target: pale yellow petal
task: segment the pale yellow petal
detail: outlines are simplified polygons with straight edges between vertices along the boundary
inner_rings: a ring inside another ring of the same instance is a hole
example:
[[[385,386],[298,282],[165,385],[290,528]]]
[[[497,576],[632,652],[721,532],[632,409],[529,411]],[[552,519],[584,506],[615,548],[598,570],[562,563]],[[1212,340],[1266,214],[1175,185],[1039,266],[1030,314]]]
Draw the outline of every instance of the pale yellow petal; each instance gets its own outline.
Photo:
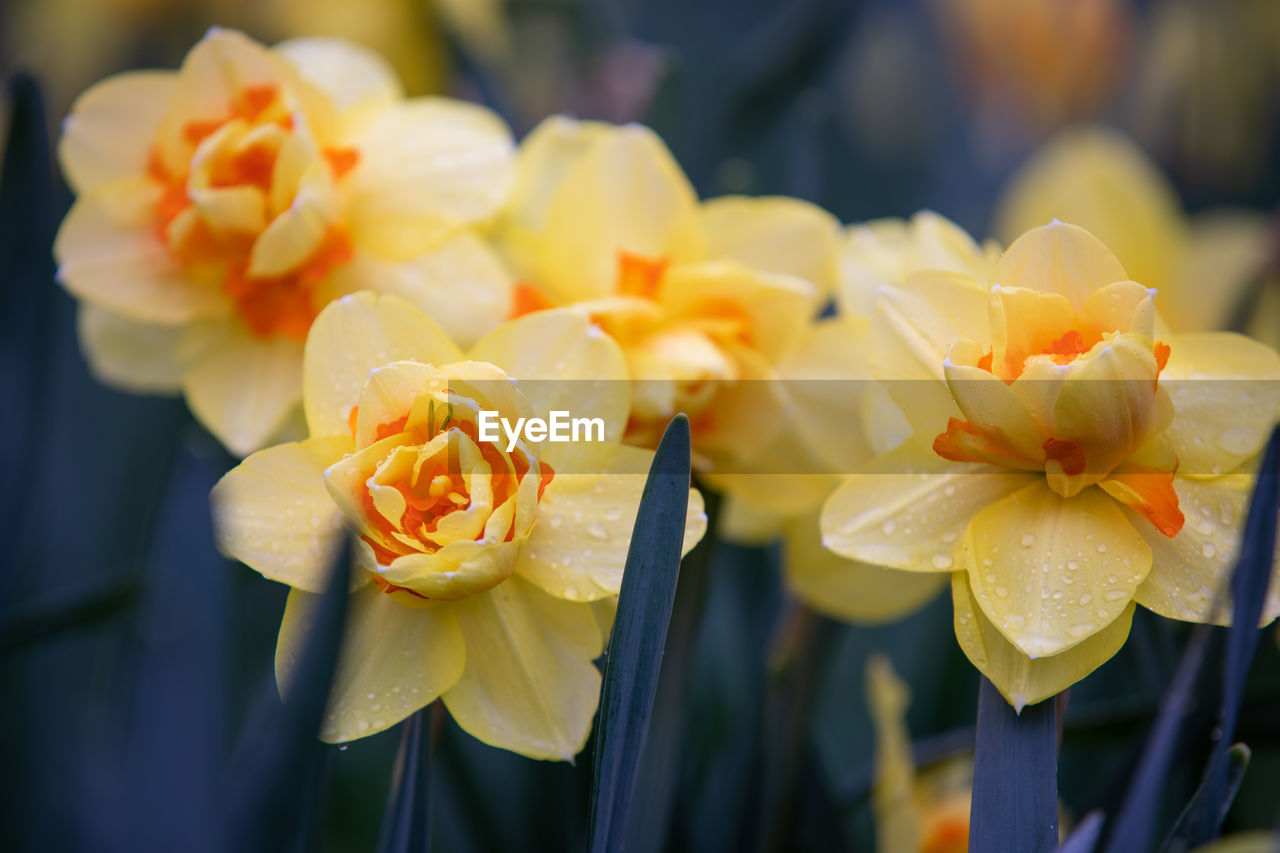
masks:
[[[103,383],[138,393],[179,393],[182,388],[183,363],[177,354],[181,327],[137,322],[93,303],[80,303],[77,318],[77,329],[82,349],[94,376]]]
[[[884,624],[903,618],[933,600],[947,583],[947,574],[906,572],[842,558],[823,546],[818,514],[800,516],[787,525],[783,551],[787,585],[798,598],[811,608],[830,617],[860,625]]]
[[[967,571],[974,598],[995,627],[1024,654],[1036,657],[1055,655],[1100,632],[1123,613],[1152,565],[1152,550],[1128,520],[1119,504],[1098,488],[1088,488],[1072,498],[1062,498],[1040,480],[982,509],[969,523],[958,550],[958,567]]]
[[[1083,228],[1062,222],[1054,222],[1028,231],[1012,243],[1001,257],[992,274],[992,282],[1002,285],[1065,295],[1077,309],[1082,307],[1092,292],[1114,282],[1131,279],[1109,248]]]
[[[1213,476],[1229,472],[1260,449],[1270,429],[1280,418],[1280,355],[1270,348],[1244,336],[1230,333],[1201,333],[1174,336],[1169,340],[1170,358],[1159,380],[1171,395],[1176,414],[1168,431],[1179,460],[1179,475],[1196,477]]]
[[[365,289],[398,296],[412,303],[438,323],[460,347],[468,347],[502,321],[510,310],[513,279],[491,248],[475,234],[459,229],[418,255],[402,259],[387,258],[374,252],[357,250],[350,262],[334,270],[330,277],[339,294]]]
[[[869,656],[866,667],[865,692],[875,734],[875,782],[872,792],[872,806],[875,822],[877,849],[883,851],[915,851],[920,849],[925,820],[917,790],[914,757],[906,717],[910,701],[910,688],[894,671],[888,658],[879,652]]]
[[[389,63],[378,54],[345,39],[320,37],[293,38],[274,45],[273,51],[282,55],[298,70],[302,77],[328,96],[338,110],[349,114],[348,118],[367,118],[399,101],[403,96],[402,87]]]
[[[1157,304],[1173,330],[1184,333],[1221,330],[1231,325],[1250,286],[1255,283],[1267,261],[1272,244],[1272,223],[1265,214],[1255,211],[1220,210],[1202,214],[1194,219],[1178,268],[1168,285],[1161,289]]]
[[[1032,659],[1009,642],[986,617],[973,598],[965,573],[957,572],[952,577],[954,622],[957,640],[967,657],[992,683],[1010,704],[1019,711],[1026,705],[1037,703],[1058,694],[1086,676],[1117,653],[1127,638],[1135,608],[1131,602],[1103,629],[1059,654]]]
[[[147,227],[121,225],[112,221],[106,208],[92,197],[84,197],[76,202],[60,227],[54,247],[54,254],[59,263],[58,279],[73,295],[99,304],[121,315],[138,321],[176,325],[197,318],[224,314],[230,309],[226,298],[217,290],[188,279],[170,257],[167,250]]]
[[[515,575],[490,592],[453,604],[466,644],[467,666],[458,682],[443,695],[446,706],[459,726],[483,742],[535,758],[568,761],[584,747],[597,706],[601,677],[592,660],[601,653],[603,641],[591,604],[561,601]]]
[[[723,540],[738,544],[753,546],[766,545],[783,534],[788,520],[787,516],[769,507],[760,506],[739,494],[730,493],[723,497],[716,523],[716,535]]]
[[[1169,618],[1226,625],[1232,620],[1229,578],[1238,555],[1241,530],[1255,478],[1246,474],[1231,474],[1212,479],[1176,478],[1173,483],[1186,522],[1176,536],[1168,538],[1135,513],[1126,510],[1133,525],[1146,540],[1153,551],[1153,569],[1136,591],[1135,600],[1144,607]],[[1280,614],[1280,584],[1272,583],[1262,615],[1263,625]],[[1276,571],[1280,574],[1280,560],[1278,556]]]
[[[420,98],[399,104],[376,117],[350,142],[360,151],[359,163],[345,179],[349,216],[359,228],[396,227],[419,224],[428,230],[442,223],[472,223],[490,218],[507,198],[514,180],[514,146],[509,129],[495,113],[481,106],[442,98]]]
[[[427,364],[442,365],[458,361],[462,356],[445,331],[416,307],[400,298],[364,292],[343,297],[329,304],[317,317],[309,333],[305,353],[304,377],[305,387],[304,402],[307,419],[312,435],[350,434],[349,415],[367,381],[370,370],[394,361],[417,360]]]
[[[341,436],[316,438],[274,446],[254,453],[225,475],[215,486],[210,496],[218,547],[224,554],[237,559],[269,578],[309,592],[323,593],[341,536],[342,513],[326,491],[322,472],[351,449],[350,439]]]
[[[556,597],[576,601],[591,601],[618,594],[647,471],[653,460],[653,451],[618,445],[595,452],[590,467],[598,468],[600,473],[559,473],[547,485],[538,509],[538,517],[515,571]],[[700,539],[707,528],[702,496],[696,489],[690,489],[683,550],[686,554]]]
[[[554,411],[568,412],[568,418],[602,418],[604,441],[611,443],[620,440],[630,409],[630,389],[625,361],[617,343],[581,314],[565,309],[538,312],[501,324],[478,341],[468,354],[469,359],[495,364],[517,380],[517,386],[533,406],[533,415],[546,419]],[[561,460],[570,460],[574,447],[573,443],[543,443],[544,459],[559,471]]]
[[[59,164],[69,184],[77,193],[86,193],[105,183],[145,173],[150,148],[175,86],[177,74],[165,71],[133,71],[112,76],[92,86],[77,98],[63,124],[58,147]]]
[[[349,601],[339,660],[319,735],[322,740],[332,743],[349,741],[385,730],[431,702],[456,683],[468,660],[467,650],[450,604],[418,608],[404,607],[371,583],[353,593]],[[276,674],[282,693],[286,694],[303,651],[322,596],[296,590],[290,593],[280,631],[275,660]]]
[[[1032,482],[1034,476],[989,466],[959,465],[934,456],[934,460],[917,457],[913,448],[904,447],[875,460],[866,473],[849,476],[828,500],[822,511],[822,532],[824,545],[844,557],[878,565],[913,571],[934,572],[955,570],[956,544],[975,513]]]
[[[838,276],[839,223],[829,214],[808,202],[782,197],[753,198],[730,196],[710,200],[701,206],[701,215],[708,258],[731,260],[755,269],[793,276],[814,283],[823,294],[829,294],[834,290]]]
[[[1187,226],[1181,205],[1168,179],[1134,142],[1118,132],[1099,126],[1086,126],[1063,131],[1048,142],[1020,170],[1002,196],[993,229],[995,236],[1008,244],[1026,231],[1056,219],[1086,228],[1113,252],[1130,277],[1146,286],[1160,289],[1162,311],[1166,307],[1165,289],[1173,284],[1187,237]]]
[[[676,264],[700,260],[706,255],[695,192],[661,140],[652,131],[637,125],[624,126],[597,139],[564,178],[547,207],[538,284],[562,300],[572,302],[611,294],[616,292],[620,252]]]
[[[239,324],[226,324],[220,333],[210,338],[184,375],[183,384],[188,405],[199,421],[234,454],[244,456],[260,448],[282,425],[302,396],[302,344],[286,338],[258,339]]]

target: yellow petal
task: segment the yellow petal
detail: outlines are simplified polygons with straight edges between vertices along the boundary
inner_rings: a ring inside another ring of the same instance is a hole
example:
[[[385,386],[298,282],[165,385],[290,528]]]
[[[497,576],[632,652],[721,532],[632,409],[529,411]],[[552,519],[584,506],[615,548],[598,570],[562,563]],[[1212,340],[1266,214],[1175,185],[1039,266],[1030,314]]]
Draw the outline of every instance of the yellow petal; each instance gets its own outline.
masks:
[[[1081,227],[1061,222],[1054,222],[1028,231],[1012,243],[1001,257],[992,274],[992,282],[1005,286],[1062,294],[1078,309],[1083,306],[1092,292],[1114,282],[1131,279],[1119,262],[1102,242]]]
[[[59,262],[58,279],[73,295],[99,304],[125,317],[139,321],[176,325],[198,317],[217,316],[229,311],[229,304],[219,291],[188,279],[170,257],[167,250],[147,228],[123,226],[112,222],[105,207],[89,196],[76,202],[60,227],[53,251]]]
[[[895,673],[887,657],[877,652],[868,659],[866,669],[866,696],[875,731],[875,784],[871,795],[876,827],[877,849],[885,851],[915,851],[920,849],[925,817],[916,796],[916,776],[910,736],[906,722],[906,714],[910,701],[910,689]]]
[[[335,269],[331,276],[338,293],[350,293],[365,289],[398,296],[412,303],[438,323],[460,347],[468,347],[480,337],[498,325],[508,314],[511,302],[512,278],[491,248],[475,234],[460,229],[420,254],[406,259],[388,259],[373,252],[357,250],[351,262]]]
[[[468,654],[451,605],[444,604],[419,609],[404,607],[371,583],[352,594],[349,602],[339,660],[319,736],[329,743],[349,741],[385,730],[431,702],[456,683],[466,664]],[[322,596],[295,590],[290,593],[280,631],[275,662],[277,680],[286,696]]]
[[[832,216],[816,206],[799,200],[782,197],[753,198],[731,196],[713,199],[702,205],[701,214],[708,258],[732,260],[745,266],[768,272],[789,275],[811,282],[825,295],[834,291],[838,275],[838,245],[839,225]]]
[[[601,473],[559,473],[547,485],[538,509],[538,517],[515,571],[556,597],[576,601],[592,601],[618,594],[640,499],[653,452],[637,448],[617,445],[595,452],[589,467],[598,467]],[[695,489],[690,489],[683,550],[685,554],[701,539],[707,523],[701,494]]]
[[[80,303],[77,318],[77,329],[83,352],[95,377],[101,382],[137,393],[176,393],[181,391],[184,366],[178,356],[178,345],[182,327],[137,322],[92,303]]]
[[[502,218],[499,238],[504,250],[512,257],[515,268],[524,276],[535,275],[537,244],[544,227],[548,205],[566,174],[596,140],[613,129],[612,125],[594,121],[580,121],[563,116],[551,116],[540,123],[520,142],[516,158],[516,181]]]
[[[965,417],[971,424],[991,436],[999,435],[1007,446],[1033,465],[1043,460],[1043,446],[1048,435],[1012,388],[990,372],[974,366],[970,358],[968,364],[959,364],[952,360],[962,355],[974,356],[973,347],[963,347],[958,344],[945,366],[948,386]]]
[[[386,224],[402,228],[402,220],[427,224],[477,222],[492,216],[507,197],[514,179],[513,144],[509,130],[498,116],[482,106],[441,98],[421,98],[402,103],[382,113],[351,141],[361,154],[358,164],[346,178],[346,191],[353,228],[376,228]]]
[[[716,533],[719,538],[732,543],[753,546],[763,546],[780,537],[786,528],[787,516],[769,507],[764,507],[752,502],[739,492],[723,496],[716,524]]]
[[[787,525],[783,551],[787,585],[800,600],[819,613],[858,625],[873,625],[893,622],[914,612],[935,598],[947,582],[947,574],[907,572],[845,559],[823,547],[818,515],[814,513],[799,517]]]
[[[1030,485],[982,509],[970,522],[959,549],[958,567],[967,571],[975,600],[992,624],[1024,654],[1039,658],[1057,654],[1102,631],[1124,612],[1152,565],[1152,551],[1118,504],[1098,488],[1088,488],[1072,498],[1063,498],[1038,479]]]
[[[517,379],[517,386],[533,406],[533,415],[546,419],[553,410],[569,412],[569,418],[601,418],[604,423],[604,438],[609,444],[620,440],[630,409],[630,390],[625,362],[620,347],[585,317],[571,310],[558,309],[536,312],[500,325],[482,338],[467,354],[470,359],[494,364]],[[543,443],[543,458],[559,472],[563,459],[572,467],[573,443]]]
[[[584,747],[596,709],[601,679],[592,661],[601,652],[603,640],[590,604],[558,600],[515,575],[491,591],[453,604],[467,648],[467,666],[458,682],[444,694],[445,705],[461,727],[481,741],[534,758],[569,760]]]
[[[1013,241],[1023,232],[1056,219],[1086,228],[1113,252],[1130,277],[1148,287],[1161,288],[1163,306],[1164,288],[1171,286],[1188,230],[1180,203],[1168,179],[1131,139],[1102,126],[1087,126],[1064,131],[1049,141],[1018,173],[1002,197],[995,218],[994,235],[1005,242]]]
[[[86,193],[105,183],[145,173],[150,148],[175,86],[177,74],[164,71],[133,71],[112,76],[94,85],[77,98],[63,124],[58,147],[59,164],[68,182],[77,193]]]
[[[289,207],[271,222],[255,241],[250,256],[248,276],[267,277],[281,275],[297,268],[313,255],[339,214],[339,201],[327,171],[322,165],[316,164],[304,174],[295,196]]]
[[[1153,569],[1136,591],[1135,600],[1145,607],[1169,618],[1226,625],[1230,623],[1231,607],[1228,580],[1239,551],[1240,531],[1255,478],[1245,474],[1232,474],[1213,479],[1174,478],[1174,487],[1186,520],[1181,530],[1172,538],[1165,536],[1133,511],[1126,510],[1135,528],[1143,535],[1153,551]],[[1280,614],[1280,585],[1272,583],[1262,617],[1263,625]],[[1276,568],[1280,572],[1280,557]]]
[[[570,302],[608,295],[616,291],[620,251],[673,264],[702,260],[705,249],[694,191],[661,140],[647,128],[629,124],[599,138],[583,155],[564,178],[547,207],[541,252],[539,284],[558,298]]]
[[[843,557],[892,568],[925,572],[954,571],[955,544],[976,512],[1034,481],[1033,476],[988,466],[960,465],[936,457],[920,459],[923,469],[915,461],[914,448],[905,447],[885,455],[868,466],[868,472],[851,476],[830,496],[822,512],[822,532],[824,545]]]
[[[731,262],[715,262],[671,267],[663,277],[656,297],[675,321],[685,318],[723,317],[730,322],[740,319],[745,323],[749,346],[771,362],[797,344],[820,307],[820,295],[816,287],[808,281],[788,275],[766,273]]]
[[[232,453],[243,456],[261,448],[283,423],[301,399],[302,345],[288,338],[258,339],[238,324],[228,324],[207,341],[184,375],[184,392],[191,411]]]
[[[378,296],[367,292],[346,296],[329,304],[317,317],[308,334],[303,374],[306,418],[312,435],[350,434],[349,415],[367,381],[370,370],[395,361],[417,360],[427,364],[442,365],[458,361],[462,355],[444,330],[413,305],[395,296]]]
[[[1254,282],[1266,263],[1271,244],[1271,222],[1265,214],[1257,211],[1222,211],[1208,212],[1195,218],[1178,267],[1172,280],[1160,290],[1159,308],[1174,330],[1185,333],[1216,330],[1229,327],[1249,286]]]
[[[1075,312],[1071,303],[1063,294],[1018,287],[1007,287],[996,284],[990,291],[992,346],[992,371],[1005,380],[1019,375],[1027,358],[1032,355],[1041,353],[1070,327]]]
[[[1271,426],[1280,420],[1280,394],[1275,393],[1280,374],[1280,356],[1271,348],[1243,336],[1230,333],[1200,333],[1174,336],[1169,341],[1170,357],[1159,381],[1170,393],[1176,414],[1168,430],[1179,460],[1179,475],[1203,478],[1229,472],[1260,449]]]
[[[355,425],[355,439],[357,446],[364,448],[378,440],[380,428],[406,416],[417,399],[431,387],[443,389],[446,383],[434,366],[415,361],[395,361],[371,370],[358,399],[358,409]]]
[[[954,622],[957,640],[967,657],[993,684],[1010,704],[1019,711],[1025,706],[1048,699],[1082,679],[1115,654],[1127,639],[1135,606],[1131,603],[1103,629],[1059,654],[1032,659],[1009,642],[986,617],[974,599],[964,572],[957,572],[952,577]]]
[[[350,439],[338,436],[308,439],[302,442],[277,445],[252,454],[221,479],[210,494],[219,548],[223,553],[250,566],[267,577],[316,594],[324,590],[341,534],[341,512],[324,487],[323,470],[352,449]]]
[[[339,111],[348,113],[347,120],[366,119],[401,100],[403,93],[400,83],[390,65],[379,54],[344,39],[319,37],[292,38],[274,45],[273,51],[284,56],[299,72],[302,77],[328,96]]]

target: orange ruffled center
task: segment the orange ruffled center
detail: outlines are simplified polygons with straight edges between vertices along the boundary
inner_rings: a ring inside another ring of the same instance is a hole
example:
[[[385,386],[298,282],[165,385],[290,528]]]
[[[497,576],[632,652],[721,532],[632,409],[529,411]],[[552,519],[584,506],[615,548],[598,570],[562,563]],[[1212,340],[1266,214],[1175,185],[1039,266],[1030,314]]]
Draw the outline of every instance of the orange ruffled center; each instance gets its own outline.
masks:
[[[244,87],[218,118],[188,120],[181,128],[183,165],[175,169],[165,158],[159,143],[153,145],[148,160],[147,175],[162,188],[152,214],[153,231],[175,260],[195,278],[221,288],[252,335],[263,339],[278,336],[303,341],[323,302],[315,292],[333,268],[349,262],[353,251],[347,232],[339,222],[327,222],[287,248],[299,256],[263,264],[254,253],[268,250],[259,240],[269,228],[302,230],[300,224],[281,221],[296,197],[301,181],[317,181],[298,166],[298,157],[314,159],[328,173],[318,177],[321,182],[338,182],[358,164],[359,156],[355,148],[331,147],[308,153],[311,142],[288,138],[301,132],[277,85],[266,84]]]

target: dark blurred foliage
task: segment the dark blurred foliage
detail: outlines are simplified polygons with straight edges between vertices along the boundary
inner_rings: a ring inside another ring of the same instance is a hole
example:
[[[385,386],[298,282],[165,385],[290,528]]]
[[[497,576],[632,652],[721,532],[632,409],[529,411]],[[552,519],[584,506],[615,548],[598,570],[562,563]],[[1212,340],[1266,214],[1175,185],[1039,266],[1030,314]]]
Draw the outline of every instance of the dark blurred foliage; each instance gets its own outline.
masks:
[[[180,400],[126,396],[95,383],[77,349],[73,301],[54,284],[49,245],[70,198],[51,164],[47,131],[83,85],[128,66],[173,66],[210,23],[234,24],[267,41],[290,34],[287,2],[9,2],[3,14],[5,73],[23,59],[37,79],[13,78],[4,120],[8,135],[0,203],[0,550],[0,849],[8,851],[218,849],[246,733],[280,732],[270,661],[286,590],[215,554],[207,490],[233,462],[190,418]],[[1272,211],[1280,197],[1280,6],[1270,1],[1091,3],[1088,16],[1061,23],[1043,8],[1012,14],[1010,4],[825,0],[513,0],[500,8],[501,31],[460,24],[424,1],[407,11],[392,2],[361,5],[374,43],[382,14],[422,67],[406,70],[412,91],[439,88],[490,102],[522,133],[551,111],[651,123],[667,141],[702,193],[784,193],[821,203],[845,222],[934,208],[981,236],[1002,183],[1047,133],[1076,119],[1103,119],[1135,134],[1169,171],[1190,208],[1230,202]],[[946,597],[896,626],[856,629],[804,613],[784,597],[776,551],[709,542],[685,562],[629,833],[629,850],[871,850],[872,729],[862,690],[866,659],[883,650],[912,688],[909,722],[921,764],[972,749],[979,678],[955,644]],[[432,830],[437,850],[567,850],[585,847],[593,755],[589,748],[574,765],[541,763],[489,748],[465,735],[445,717],[435,745]],[[1070,692],[1058,788],[1070,818],[1118,808],[1189,632],[1140,609],[1124,650]],[[293,789],[264,795],[260,810],[295,816],[287,843],[329,851],[370,851],[378,839],[399,729],[306,758]],[[1269,631],[1259,645],[1234,736],[1253,752],[1226,829],[1274,826],[1280,770],[1280,655]],[[1200,671],[1161,802],[1160,826],[1169,827],[1200,781],[1216,722],[1221,675],[1215,663]],[[1206,661],[1221,661],[1222,631],[1211,631]],[[52,116],[43,115],[37,85],[52,93]]]

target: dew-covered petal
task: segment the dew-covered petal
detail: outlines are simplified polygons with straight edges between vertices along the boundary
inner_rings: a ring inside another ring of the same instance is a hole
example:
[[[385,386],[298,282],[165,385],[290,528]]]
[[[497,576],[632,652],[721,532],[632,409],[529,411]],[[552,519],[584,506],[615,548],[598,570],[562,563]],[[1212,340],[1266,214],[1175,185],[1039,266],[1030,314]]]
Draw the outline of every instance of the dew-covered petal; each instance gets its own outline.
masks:
[[[646,475],[653,458],[653,451],[618,445],[593,451],[589,467],[595,471],[558,472],[547,486],[539,503],[537,519],[515,570],[553,596],[574,601],[592,601],[618,594]],[[683,548],[685,554],[704,536],[707,521],[702,496],[696,489],[690,489]]]
[[[1280,355],[1266,345],[1235,333],[1201,333],[1175,336],[1169,341],[1170,357],[1159,381],[1169,391],[1176,414],[1168,431],[1178,457],[1180,476],[1211,477],[1231,471],[1260,450],[1272,425],[1280,420]]]
[[[1118,260],[1104,244],[1081,227],[1056,221],[1030,230],[1013,242],[1001,257],[992,274],[992,282],[1005,287],[1023,288],[1064,295],[1078,311],[1094,291],[1114,282],[1131,279]]]
[[[948,581],[945,573],[906,572],[846,559],[823,547],[818,513],[809,513],[790,521],[785,527],[784,552],[785,578],[788,588],[809,607],[830,617],[860,625],[876,625],[896,621],[919,609],[936,597]]]
[[[414,360],[438,366],[459,361],[461,353],[443,329],[412,304],[396,296],[380,296],[365,292],[345,296],[331,303],[318,315],[309,332],[305,352],[303,375],[305,412],[312,435],[350,434],[349,415],[368,379],[371,370],[395,361]]]
[[[1240,533],[1255,478],[1248,474],[1232,474],[1212,479],[1174,478],[1174,488],[1186,520],[1178,534],[1171,538],[1162,534],[1134,512],[1128,511],[1134,527],[1144,536],[1153,551],[1153,569],[1136,591],[1135,600],[1144,607],[1169,618],[1226,625],[1230,623],[1231,603],[1228,586],[1229,578],[1239,552]],[[1280,584],[1272,582],[1262,616],[1263,625],[1280,615]],[[1280,556],[1275,567],[1280,573]]]
[[[1131,602],[1107,625],[1078,644],[1052,656],[1031,658],[1009,642],[987,618],[971,593],[966,573],[958,572],[951,576],[956,638],[966,656],[993,684],[1010,704],[1020,711],[1024,706],[1048,699],[1082,679],[1115,654],[1127,639],[1135,607]]]
[[[371,583],[352,593],[348,606],[339,661],[319,735],[327,743],[345,742],[381,732],[432,702],[456,683],[467,662],[467,650],[450,604],[406,608],[395,600],[396,594],[388,595]],[[277,682],[286,696],[323,596],[294,589],[289,596],[279,634],[275,663]]]
[[[211,499],[218,545],[222,552],[242,562],[266,576],[307,592],[323,592],[341,534],[341,513],[324,486],[323,470],[352,449],[350,439],[339,436],[316,438],[274,446],[254,453],[225,475],[212,490]]]
[[[1032,482],[1034,476],[989,466],[961,465],[917,454],[909,446],[887,454],[870,465],[868,472],[848,477],[829,499],[823,509],[821,525],[824,546],[847,558],[897,569],[928,572],[955,571],[954,549],[971,518],[982,509]]]
[[[516,575],[491,591],[453,604],[466,644],[467,666],[458,682],[443,695],[446,706],[459,726],[483,742],[535,758],[568,761],[584,747],[597,706],[601,677],[592,660],[600,654],[604,641],[590,603],[567,602],[551,596]]]
[[[1057,654],[1102,631],[1123,612],[1152,566],[1152,551],[1118,504],[1098,488],[1088,488],[1071,498],[1063,498],[1039,480],[988,506],[971,519],[958,550],[958,568],[967,571],[974,598],[993,625],[1024,654],[1039,658]]]

